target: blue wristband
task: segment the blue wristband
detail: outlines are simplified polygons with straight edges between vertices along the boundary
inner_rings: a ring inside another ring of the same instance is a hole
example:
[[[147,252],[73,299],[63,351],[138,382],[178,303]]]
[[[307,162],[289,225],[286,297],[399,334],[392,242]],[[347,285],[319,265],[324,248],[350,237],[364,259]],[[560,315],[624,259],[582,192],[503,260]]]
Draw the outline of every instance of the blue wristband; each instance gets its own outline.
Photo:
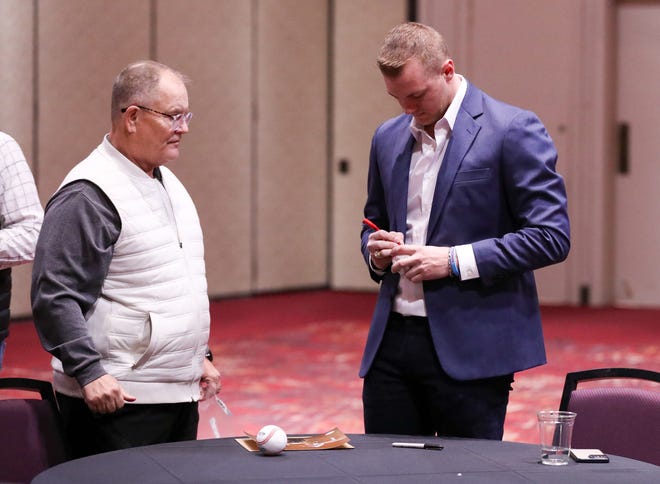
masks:
[[[451,246],[449,254],[449,258],[451,269],[452,275],[456,277],[460,275],[460,272],[457,265],[456,260],[455,248]]]

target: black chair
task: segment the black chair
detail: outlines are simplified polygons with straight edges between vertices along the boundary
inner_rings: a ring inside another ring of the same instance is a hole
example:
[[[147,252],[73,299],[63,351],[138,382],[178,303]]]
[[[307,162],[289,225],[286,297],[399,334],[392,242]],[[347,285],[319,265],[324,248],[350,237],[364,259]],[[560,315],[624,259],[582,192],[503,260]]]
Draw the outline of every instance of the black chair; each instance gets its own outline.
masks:
[[[642,380],[660,383],[660,373],[648,370],[627,368],[605,368],[567,373],[559,409],[577,413],[573,431],[572,448],[596,448],[609,453],[660,465],[660,387],[648,389],[626,386],[590,386],[580,389],[576,388],[580,382],[609,379]]]
[[[0,378],[0,390],[19,390],[39,393],[42,398],[21,398],[11,397],[0,401],[0,482],[28,482],[41,471],[67,460],[67,454],[64,442],[60,417],[55,395],[50,382],[26,378]]]

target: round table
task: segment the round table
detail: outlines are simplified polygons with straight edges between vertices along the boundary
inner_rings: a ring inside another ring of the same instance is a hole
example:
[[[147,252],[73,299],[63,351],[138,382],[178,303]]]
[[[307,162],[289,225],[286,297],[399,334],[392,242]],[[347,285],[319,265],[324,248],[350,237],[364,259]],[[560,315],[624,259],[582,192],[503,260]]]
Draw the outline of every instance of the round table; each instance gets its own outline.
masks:
[[[610,455],[610,463],[576,463],[572,461],[566,466],[552,467],[539,464],[540,450],[537,445],[497,441],[351,434],[352,449],[335,449],[316,451],[287,451],[277,456],[268,456],[246,450],[232,438],[201,440],[141,447],[107,453],[70,461],[46,470],[33,480],[34,484],[92,482],[96,484],[135,483],[143,484],[237,482],[300,483],[344,483],[348,482],[382,484],[408,482],[517,483],[529,482],[552,483],[660,483],[660,467],[631,459]],[[433,443],[443,445],[444,450],[393,448],[391,444],[397,441]]]

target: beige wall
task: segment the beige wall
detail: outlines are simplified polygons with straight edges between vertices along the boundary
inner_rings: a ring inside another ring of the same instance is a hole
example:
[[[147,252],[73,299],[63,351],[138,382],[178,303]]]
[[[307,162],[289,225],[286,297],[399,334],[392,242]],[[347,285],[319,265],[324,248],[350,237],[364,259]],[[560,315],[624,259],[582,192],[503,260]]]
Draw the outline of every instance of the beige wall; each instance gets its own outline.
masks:
[[[34,84],[33,53],[34,13],[33,2],[21,0],[0,0],[0,130],[9,133],[20,145],[30,165],[35,172],[34,160],[33,111],[34,97],[33,88]],[[12,315],[26,314],[29,310],[29,287],[32,264],[27,264],[12,268],[12,281],[14,288],[12,295]]]
[[[181,159],[171,166],[187,188],[196,203],[204,233],[209,289],[211,295],[246,293],[251,290],[253,205],[255,200],[252,193],[254,124],[253,119],[252,79],[256,73],[253,17],[255,2],[239,0],[199,0],[183,2],[175,0],[161,0],[156,4],[157,36],[155,48],[158,60],[178,68],[193,80],[188,87],[191,109],[194,113],[190,132],[184,141]]]
[[[41,200],[45,204],[69,169],[97,146],[109,128],[110,89],[116,73],[131,61],[152,57],[190,76],[189,94],[194,120],[182,146],[182,157],[169,167],[181,178],[197,205],[204,231],[210,297],[330,285],[332,183],[328,181],[331,134],[329,113],[331,58],[329,25],[333,25],[342,35],[341,49],[354,49],[357,44],[375,47],[386,29],[404,18],[405,0],[387,0],[388,15],[379,16],[380,0],[155,0],[38,0],[0,0],[0,94],[4,103],[0,115],[0,128],[16,136],[33,165]],[[29,316],[29,265],[17,269],[12,307],[14,316]],[[366,118],[358,113],[351,123],[359,128],[345,142],[368,147],[369,139],[357,140],[373,128],[355,122]],[[361,83],[360,90],[372,90],[373,76],[366,81],[356,76],[340,81]],[[371,60],[373,52],[347,59],[362,69],[363,56]],[[350,195],[355,201],[363,198],[364,183]],[[356,235],[351,233],[350,250],[357,254]],[[343,93],[352,87],[342,83]],[[345,106],[334,106],[342,114]],[[353,232],[356,221],[348,221]]]
[[[613,178],[614,128],[613,97],[616,66],[614,35],[615,0],[451,0],[418,0],[420,20],[432,25],[445,34],[460,73],[493,96],[536,112],[544,122],[557,147],[559,155],[558,170],[565,178],[568,190],[572,248],[567,262],[536,271],[540,300],[545,303],[580,303],[583,289],[588,288],[590,305],[612,304],[613,210]]]
[[[43,0],[0,0],[0,128],[18,139],[35,171],[42,202],[46,202],[70,167],[89,153],[109,128],[108,105],[112,80],[121,67],[136,59],[153,57],[190,75],[190,103],[195,115],[180,158],[169,167],[184,181],[198,207],[205,235],[209,288],[211,297],[320,286],[342,289],[374,289],[359,256],[359,227],[366,188],[367,157],[371,135],[378,124],[399,111],[385,93],[373,59],[385,31],[406,17],[407,0]],[[539,273],[543,302],[576,302],[580,286],[592,287],[592,303],[607,303],[611,289],[608,283],[608,186],[612,183],[606,172],[611,150],[611,107],[607,100],[613,0],[470,0],[418,0],[419,19],[436,25],[448,38],[459,61],[458,69],[495,96],[537,110],[560,149],[560,169],[568,180],[574,244],[568,263]],[[28,266],[16,268],[13,315],[29,315],[29,270]],[[344,159],[350,162],[348,174],[338,173],[338,162]]]
[[[255,267],[254,290],[268,290],[327,285],[327,185],[326,180],[327,152],[327,67],[328,9],[326,0],[267,0],[258,3],[256,19],[257,39],[256,112],[255,191],[254,218]]]
[[[110,127],[109,103],[112,84],[115,76],[123,66],[134,60],[149,57],[149,3],[126,0],[107,2],[100,0],[42,0],[37,3],[38,13],[37,80],[39,113],[36,121],[38,152],[38,189],[44,203],[54,193],[66,172],[98,145]]]
[[[577,71],[575,48],[579,43],[579,11],[574,0],[535,1],[521,0],[474,0],[468,3],[443,0],[444,8],[435,1],[423,3],[422,14],[426,22],[431,24],[446,35],[457,70],[476,85],[494,97],[536,112],[544,123],[559,152],[558,170],[566,179],[570,202],[568,211],[574,210],[571,171],[575,164],[570,148],[574,133],[570,119],[575,100],[574,77],[560,74]],[[561,263],[535,272],[541,300],[546,303],[563,303],[577,298],[578,289],[570,283],[569,263]],[[568,256],[573,257],[575,251]]]
[[[336,2],[334,14],[333,60],[332,134],[333,138],[331,159],[332,207],[331,275],[331,286],[346,289],[364,289],[377,290],[378,286],[371,280],[366,270],[360,249],[360,230],[366,196],[368,163],[371,137],[379,124],[400,112],[400,107],[386,92],[375,58],[383,38],[390,28],[406,18],[406,3],[399,0],[345,0]],[[348,162],[348,173],[339,172],[339,164],[342,160]]]

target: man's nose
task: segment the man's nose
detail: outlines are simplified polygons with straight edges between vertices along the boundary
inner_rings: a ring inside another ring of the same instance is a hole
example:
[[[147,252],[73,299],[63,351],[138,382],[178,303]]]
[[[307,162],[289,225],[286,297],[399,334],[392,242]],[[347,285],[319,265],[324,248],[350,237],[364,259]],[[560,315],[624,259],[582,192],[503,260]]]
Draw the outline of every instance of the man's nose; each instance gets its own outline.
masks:
[[[177,124],[175,128],[175,132],[181,133],[185,133],[189,132],[189,127],[188,122],[184,119],[186,118],[182,118]]]
[[[401,104],[405,114],[412,114],[416,111],[417,107],[416,103],[412,101],[405,101]]]

